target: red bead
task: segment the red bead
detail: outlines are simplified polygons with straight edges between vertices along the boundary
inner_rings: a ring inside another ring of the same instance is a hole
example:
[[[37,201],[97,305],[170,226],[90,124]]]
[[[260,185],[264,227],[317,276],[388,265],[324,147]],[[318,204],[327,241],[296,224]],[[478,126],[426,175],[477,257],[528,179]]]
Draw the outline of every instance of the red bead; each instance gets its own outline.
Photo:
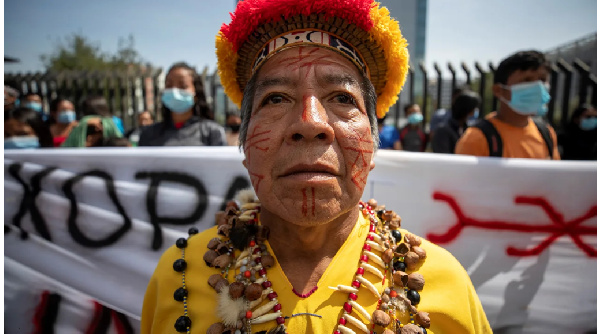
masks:
[[[356,274],[359,275],[363,275],[364,273],[364,268],[360,267],[357,269],[357,270]]]
[[[262,283],[263,288],[266,288],[264,289],[271,287],[272,285],[273,284],[269,281],[266,281]]]
[[[342,333],[338,330],[337,330],[333,333],[336,334],[340,334]]]
[[[274,311],[280,311],[282,308],[281,304],[277,303],[279,304],[276,304],[273,308]]]
[[[362,211],[363,215],[368,215],[368,211],[365,207]]]
[[[261,263],[262,259],[261,257],[257,257],[254,261],[256,261],[254,262],[258,264]]]
[[[257,254],[261,252],[261,249],[259,248],[255,248],[253,252],[253,254]]]
[[[283,325],[285,323],[285,319],[283,317],[280,317],[276,318],[276,321],[278,325]]]
[[[374,239],[374,237],[372,235],[368,235],[367,238],[368,240],[373,241]]]
[[[352,282],[352,286],[356,288],[359,288],[360,286],[360,282],[355,280],[355,281]]]
[[[254,247],[256,244],[254,240],[251,240],[249,244],[250,247]]]
[[[376,232],[376,228],[372,223],[370,226],[370,232]]]
[[[272,292],[270,293],[266,296],[270,299],[268,300],[273,300],[277,298],[278,296],[276,292]]]
[[[369,251],[371,250],[371,246],[367,244],[366,243],[363,247],[363,249]]]
[[[351,313],[352,311],[352,306],[347,302],[345,302],[343,307],[346,312]]]
[[[251,311],[247,311],[245,316],[248,320],[249,319],[252,317],[252,313]]]
[[[251,272],[247,270],[247,271],[244,272],[244,277],[249,278],[250,278],[252,274]]]
[[[391,298],[395,298],[397,296],[397,292],[395,290],[391,290],[389,295],[390,295]]]
[[[369,261],[368,256],[366,255],[361,255],[360,260],[360,261],[368,263]]]
[[[339,320],[339,324],[344,325],[346,324],[346,319],[344,318],[340,318]]]
[[[348,297],[354,301],[356,301],[357,297],[358,296],[354,293],[350,293],[349,295],[350,296]]]
[[[260,276],[262,276],[266,275],[266,270],[263,268],[258,271],[258,272]]]

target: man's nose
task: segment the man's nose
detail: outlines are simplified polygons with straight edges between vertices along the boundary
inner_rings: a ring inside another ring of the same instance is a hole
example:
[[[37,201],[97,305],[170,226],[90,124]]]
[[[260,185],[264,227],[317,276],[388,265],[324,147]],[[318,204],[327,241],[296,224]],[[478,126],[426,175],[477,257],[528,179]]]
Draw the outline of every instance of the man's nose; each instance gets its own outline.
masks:
[[[335,136],[334,131],[329,122],[327,112],[320,100],[316,96],[313,95],[309,96],[305,96],[302,102],[294,112],[299,115],[288,129],[286,140],[292,143],[296,143],[306,141],[321,141],[325,143],[329,143],[333,142]]]

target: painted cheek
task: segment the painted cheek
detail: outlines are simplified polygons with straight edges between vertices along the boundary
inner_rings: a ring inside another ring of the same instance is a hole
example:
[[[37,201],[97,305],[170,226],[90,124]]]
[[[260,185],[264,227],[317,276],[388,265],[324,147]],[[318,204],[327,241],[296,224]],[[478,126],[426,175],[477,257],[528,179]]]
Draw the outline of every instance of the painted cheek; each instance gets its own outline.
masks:
[[[259,192],[260,182],[264,179],[265,175],[260,172],[259,168],[255,168],[253,163],[254,159],[262,160],[261,156],[265,155],[271,149],[271,130],[264,129],[259,125],[250,128],[246,140],[244,148],[245,162],[252,184],[256,192]]]
[[[361,191],[363,190],[370,170],[370,165],[373,152],[373,143],[371,135],[370,128],[366,127],[359,129],[351,129],[352,133],[344,144],[343,149],[350,153],[346,154],[347,159],[346,163],[350,172],[352,183]]]

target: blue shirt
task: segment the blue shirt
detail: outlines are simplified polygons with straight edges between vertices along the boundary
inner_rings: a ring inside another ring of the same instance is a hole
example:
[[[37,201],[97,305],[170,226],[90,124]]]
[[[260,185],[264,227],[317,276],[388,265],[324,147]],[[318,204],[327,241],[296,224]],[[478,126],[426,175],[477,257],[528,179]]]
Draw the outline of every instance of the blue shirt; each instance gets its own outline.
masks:
[[[382,149],[393,149],[394,147],[393,146],[395,142],[400,140],[400,136],[399,132],[394,125],[387,125],[383,127],[379,133],[380,145],[379,147]]]

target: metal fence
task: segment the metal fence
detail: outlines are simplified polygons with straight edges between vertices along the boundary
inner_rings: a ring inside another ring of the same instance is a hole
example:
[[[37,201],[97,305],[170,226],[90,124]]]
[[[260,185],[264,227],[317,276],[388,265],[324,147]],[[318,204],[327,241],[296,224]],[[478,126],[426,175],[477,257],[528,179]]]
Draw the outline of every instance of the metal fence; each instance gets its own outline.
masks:
[[[137,125],[136,113],[147,109],[160,117],[159,111],[161,106],[159,94],[164,84],[164,73],[162,69],[149,67],[123,73],[119,72],[95,72],[67,71],[56,73],[5,74],[5,83],[11,82],[24,93],[31,92],[40,94],[47,109],[50,100],[59,95],[70,99],[77,105],[88,95],[103,95],[108,101],[113,114],[122,118],[127,129]],[[404,115],[402,106],[407,103],[418,103],[424,115],[424,124],[427,124],[431,114],[437,109],[450,107],[450,94],[456,87],[467,85],[480,94],[482,101],[480,118],[497,109],[498,102],[491,92],[495,67],[491,62],[486,67],[476,62],[472,68],[463,62],[458,69],[452,64],[447,64],[447,73],[438,63],[433,63],[434,73],[429,73],[423,64],[410,68],[405,86],[399,97],[399,102],[392,106],[390,112],[396,125],[400,125]],[[578,59],[569,63],[561,58],[551,63],[550,90],[551,97],[547,118],[549,123],[559,131],[568,123],[569,115],[578,104],[586,102],[596,106],[597,92],[596,77],[588,65]],[[226,113],[240,111],[225,95],[216,72],[209,76],[206,67],[202,74],[209,103],[213,109],[216,121],[223,125]]]

